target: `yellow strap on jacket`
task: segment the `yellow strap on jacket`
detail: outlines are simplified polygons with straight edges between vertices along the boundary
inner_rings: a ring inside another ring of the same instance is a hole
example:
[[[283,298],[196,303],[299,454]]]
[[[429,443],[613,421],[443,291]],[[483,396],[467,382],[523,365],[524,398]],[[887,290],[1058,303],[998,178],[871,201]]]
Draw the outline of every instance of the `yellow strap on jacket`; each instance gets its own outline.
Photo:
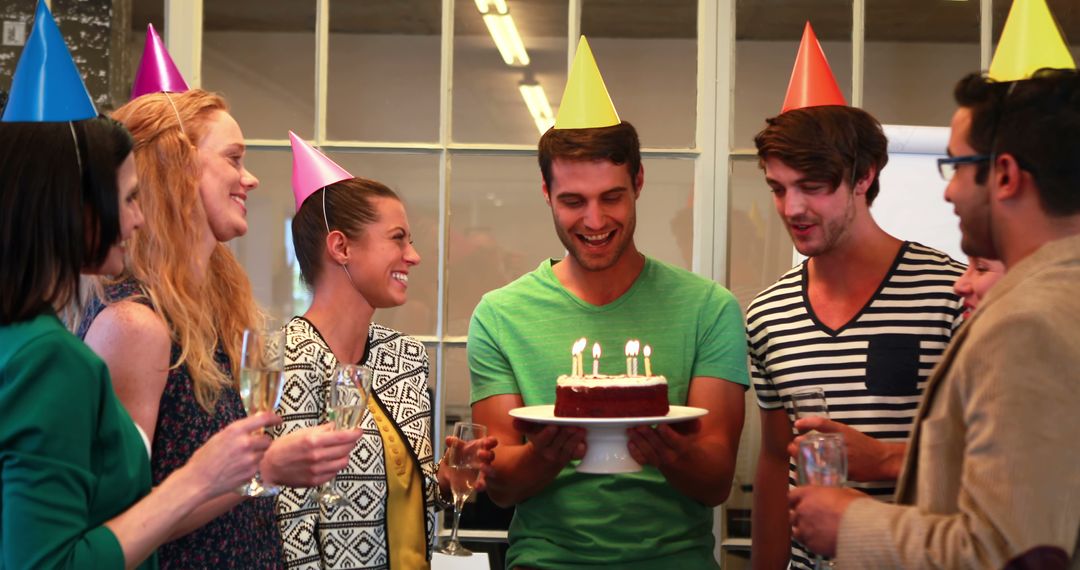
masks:
[[[423,486],[418,465],[414,462],[398,432],[378,404],[369,398],[368,407],[374,417],[383,441],[388,489],[387,511],[388,543],[392,570],[403,570],[426,569],[430,567],[426,555],[427,549],[426,540]]]

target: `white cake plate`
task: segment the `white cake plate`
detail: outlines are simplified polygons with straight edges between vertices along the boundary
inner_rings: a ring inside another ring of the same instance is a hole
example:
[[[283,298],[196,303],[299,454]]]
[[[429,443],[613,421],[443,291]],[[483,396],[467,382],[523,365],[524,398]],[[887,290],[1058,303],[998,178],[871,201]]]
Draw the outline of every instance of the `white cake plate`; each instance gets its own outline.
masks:
[[[554,416],[554,405],[540,405],[512,409],[509,413],[513,418],[549,425],[567,425],[581,427],[586,429],[587,452],[575,470],[583,473],[606,474],[638,472],[642,467],[631,456],[627,448],[628,438],[626,431],[631,426],[682,422],[701,417],[708,413],[707,409],[684,406],[670,406],[668,415],[663,416],[641,417],[603,418],[558,417]]]

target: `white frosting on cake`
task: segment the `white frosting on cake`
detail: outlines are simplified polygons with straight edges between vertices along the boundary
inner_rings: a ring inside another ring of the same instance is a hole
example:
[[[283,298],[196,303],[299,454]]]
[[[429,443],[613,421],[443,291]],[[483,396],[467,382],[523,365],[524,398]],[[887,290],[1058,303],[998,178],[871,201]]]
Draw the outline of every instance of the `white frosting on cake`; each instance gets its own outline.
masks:
[[[563,375],[557,378],[557,387],[587,387],[591,388],[608,387],[637,387],[663,385],[667,385],[666,377],[660,376],[632,376],[620,375],[616,376],[602,375],[577,376]]]

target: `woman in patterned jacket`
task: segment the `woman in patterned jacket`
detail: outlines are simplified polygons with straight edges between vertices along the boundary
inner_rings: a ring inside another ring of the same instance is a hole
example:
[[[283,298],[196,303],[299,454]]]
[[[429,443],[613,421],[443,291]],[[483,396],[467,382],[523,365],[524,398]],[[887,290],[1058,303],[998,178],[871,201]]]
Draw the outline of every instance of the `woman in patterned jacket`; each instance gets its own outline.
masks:
[[[435,507],[439,495],[449,496],[449,481],[434,463],[431,436],[432,411],[427,392],[429,365],[424,344],[399,332],[372,322],[375,309],[399,306],[406,302],[409,270],[421,261],[413,245],[404,205],[393,191],[377,182],[357,177],[336,182],[305,196],[298,191],[299,208],[292,222],[294,247],[304,281],[314,290],[311,308],[287,324],[286,380],[280,407],[283,422],[275,431],[280,435],[326,421],[326,396],[330,376],[338,362],[361,363],[372,371],[371,395],[362,422],[363,436],[353,450],[349,466],[337,476],[337,489],[352,502],[328,508],[308,500],[308,489],[285,489],[277,499],[277,512],[288,568],[373,568],[428,569],[436,530]],[[490,466],[495,438],[485,438],[480,458]]]

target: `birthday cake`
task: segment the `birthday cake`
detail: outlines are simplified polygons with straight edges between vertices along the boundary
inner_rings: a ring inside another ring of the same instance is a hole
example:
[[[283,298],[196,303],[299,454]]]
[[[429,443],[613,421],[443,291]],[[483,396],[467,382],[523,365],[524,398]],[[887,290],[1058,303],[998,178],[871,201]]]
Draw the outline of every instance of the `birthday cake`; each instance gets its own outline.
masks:
[[[581,376],[563,375],[557,379],[554,415],[558,417],[604,418],[665,416],[669,412],[667,380],[662,376],[613,376],[599,375]]]

